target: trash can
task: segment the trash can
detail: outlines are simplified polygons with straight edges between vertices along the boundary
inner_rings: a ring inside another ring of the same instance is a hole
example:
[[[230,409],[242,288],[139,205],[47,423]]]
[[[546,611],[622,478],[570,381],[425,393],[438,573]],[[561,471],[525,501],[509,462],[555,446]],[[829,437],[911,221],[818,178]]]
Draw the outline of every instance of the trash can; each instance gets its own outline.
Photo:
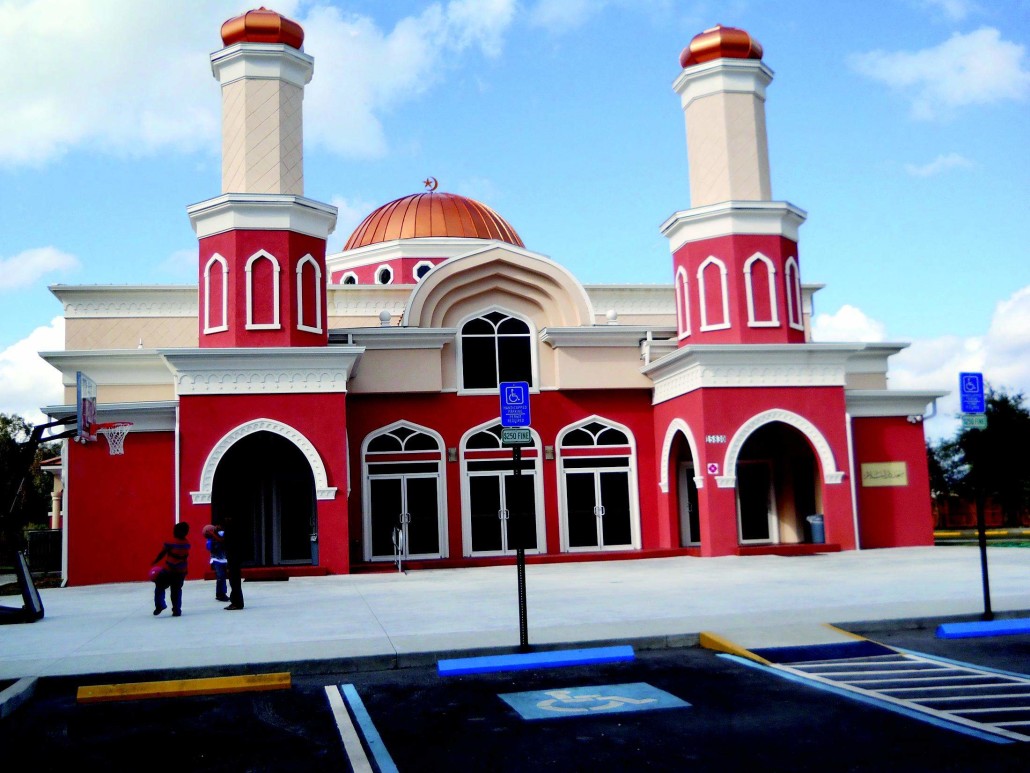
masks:
[[[825,543],[824,518],[823,514],[815,514],[806,517],[810,531],[810,542],[820,544]]]

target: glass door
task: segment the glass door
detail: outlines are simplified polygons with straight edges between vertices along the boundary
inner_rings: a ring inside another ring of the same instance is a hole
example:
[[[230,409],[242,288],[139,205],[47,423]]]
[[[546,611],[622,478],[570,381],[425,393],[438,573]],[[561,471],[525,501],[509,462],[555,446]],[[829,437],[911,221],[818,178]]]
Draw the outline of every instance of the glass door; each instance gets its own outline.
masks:
[[[537,550],[537,536],[535,494],[535,477],[533,473],[524,471],[517,477],[510,471],[469,473],[469,504],[472,554],[508,555],[517,549],[521,530],[524,549]]]
[[[409,558],[440,558],[440,519],[438,496],[438,479],[436,475],[398,475],[369,477],[370,496],[372,559],[394,559],[394,528],[400,528],[404,557]]]
[[[569,471],[565,472],[566,510],[569,550],[598,550],[631,549],[633,545],[629,474],[628,470],[599,469]]]
[[[766,543],[776,541],[778,535],[772,485],[772,473],[771,464],[766,461],[739,462],[737,478],[738,524],[741,543]]]

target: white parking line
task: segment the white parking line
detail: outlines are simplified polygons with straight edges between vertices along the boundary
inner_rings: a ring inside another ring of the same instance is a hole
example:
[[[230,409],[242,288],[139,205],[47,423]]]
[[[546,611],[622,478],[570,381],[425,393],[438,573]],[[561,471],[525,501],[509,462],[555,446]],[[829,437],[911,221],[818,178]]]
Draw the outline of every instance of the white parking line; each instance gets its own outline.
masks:
[[[360,739],[348,712],[339,689],[336,685],[329,685],[325,687],[326,694],[340,733],[348,759],[355,773],[374,773],[373,769],[363,748]]]

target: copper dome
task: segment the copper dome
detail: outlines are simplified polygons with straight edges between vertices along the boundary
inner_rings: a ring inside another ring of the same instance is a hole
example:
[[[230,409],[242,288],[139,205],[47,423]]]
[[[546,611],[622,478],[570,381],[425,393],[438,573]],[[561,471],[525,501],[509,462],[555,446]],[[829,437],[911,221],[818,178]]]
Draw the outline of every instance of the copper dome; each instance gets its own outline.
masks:
[[[455,194],[442,192],[425,192],[406,196],[380,206],[365,218],[348,239],[344,249],[350,250],[369,245],[399,239],[435,237],[456,238],[473,238],[503,241],[524,248],[524,243],[512,227],[499,215],[489,207],[475,200]]]
[[[225,46],[241,43],[283,44],[298,49],[302,47],[305,33],[299,24],[271,10],[262,7],[256,10],[252,10],[224,22],[221,28],[221,37]]]
[[[683,68],[722,58],[761,59],[763,52],[761,45],[744,30],[736,28],[717,25],[695,36],[680,55],[680,63]]]

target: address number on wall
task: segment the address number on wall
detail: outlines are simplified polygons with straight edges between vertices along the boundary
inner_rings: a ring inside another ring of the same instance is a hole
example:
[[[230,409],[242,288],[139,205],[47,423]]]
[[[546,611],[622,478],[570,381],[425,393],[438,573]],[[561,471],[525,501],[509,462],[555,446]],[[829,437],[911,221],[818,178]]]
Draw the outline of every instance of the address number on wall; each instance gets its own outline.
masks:
[[[706,443],[715,444],[723,444],[727,442],[727,436],[722,434],[710,434],[706,436]]]

